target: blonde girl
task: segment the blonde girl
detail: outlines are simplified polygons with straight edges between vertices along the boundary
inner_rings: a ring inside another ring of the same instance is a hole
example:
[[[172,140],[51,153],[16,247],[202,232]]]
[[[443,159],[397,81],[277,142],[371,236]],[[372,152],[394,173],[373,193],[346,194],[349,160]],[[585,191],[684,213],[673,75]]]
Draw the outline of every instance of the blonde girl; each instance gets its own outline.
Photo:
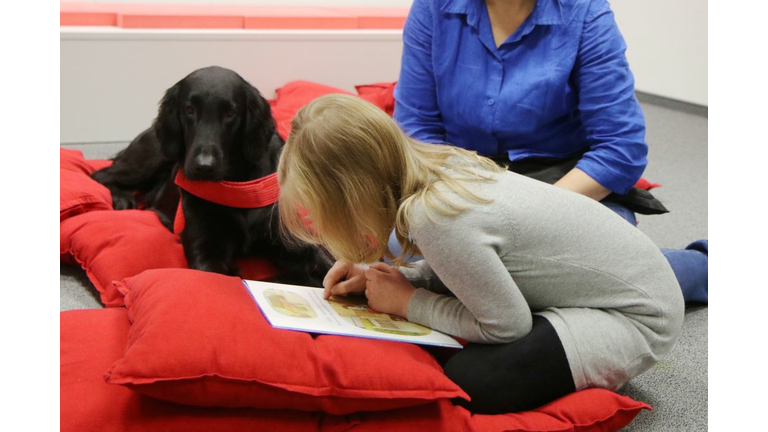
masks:
[[[572,391],[593,386],[616,390],[668,354],[681,329],[684,306],[680,288],[666,259],[650,239],[597,201],[499,168],[492,161],[457,147],[421,143],[405,135],[393,120],[372,104],[351,96],[327,94],[302,108],[292,122],[292,131],[279,162],[278,175],[281,186],[279,208],[284,231],[300,241],[323,246],[338,260],[324,280],[325,296],[364,293],[371,307],[467,340],[469,344],[445,363],[445,373],[472,397],[471,403],[458,402],[477,413],[511,412],[535,408]],[[393,257],[386,245],[393,228],[403,252]],[[405,265],[406,256],[423,255],[422,261]],[[396,266],[378,262],[382,256],[391,258]]]

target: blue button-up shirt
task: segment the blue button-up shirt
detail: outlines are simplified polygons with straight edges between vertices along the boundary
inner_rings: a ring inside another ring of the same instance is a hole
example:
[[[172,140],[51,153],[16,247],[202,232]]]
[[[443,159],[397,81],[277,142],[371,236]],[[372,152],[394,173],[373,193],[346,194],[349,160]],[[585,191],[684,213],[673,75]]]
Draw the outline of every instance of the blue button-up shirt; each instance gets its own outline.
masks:
[[[647,163],[644,118],[634,93],[634,81],[625,56],[626,46],[606,0],[538,0],[533,12],[500,47],[496,47],[485,2],[481,0],[415,0],[404,28],[402,67],[395,93],[395,119],[408,134],[421,141],[453,144],[489,156],[507,153],[511,161],[532,157],[565,158],[584,153],[577,167],[608,189],[625,194],[640,177]]]

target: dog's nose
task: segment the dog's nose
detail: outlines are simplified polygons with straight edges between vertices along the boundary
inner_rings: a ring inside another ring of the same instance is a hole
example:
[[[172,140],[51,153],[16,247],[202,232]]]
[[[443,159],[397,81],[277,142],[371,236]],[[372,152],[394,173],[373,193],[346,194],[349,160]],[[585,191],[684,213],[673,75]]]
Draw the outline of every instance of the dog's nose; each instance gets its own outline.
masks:
[[[188,161],[187,170],[187,174],[189,174],[197,180],[215,180],[214,178],[220,169],[221,161],[221,153],[212,147],[205,147],[194,153],[192,159]]]
[[[197,169],[201,171],[212,171],[215,165],[215,159],[213,155],[209,154],[201,154],[196,157],[194,161]]]

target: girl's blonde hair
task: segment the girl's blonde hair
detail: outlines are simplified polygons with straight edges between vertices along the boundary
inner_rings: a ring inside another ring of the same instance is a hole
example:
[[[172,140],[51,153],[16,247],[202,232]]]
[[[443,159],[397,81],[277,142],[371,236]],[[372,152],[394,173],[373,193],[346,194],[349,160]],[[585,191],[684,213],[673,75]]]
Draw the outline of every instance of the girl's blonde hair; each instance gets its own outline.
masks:
[[[280,185],[279,210],[284,234],[304,242],[323,246],[336,258],[358,263],[376,261],[385,256],[395,260],[395,265],[402,265],[405,257],[421,253],[409,237],[410,212],[417,203],[442,215],[457,215],[468,208],[448,199],[436,186],[441,183],[449,190],[466,199],[481,203],[493,201],[477,195],[466,188],[461,181],[493,181],[489,173],[504,170],[490,160],[469,151],[447,145],[426,144],[408,137],[388,115],[372,104],[356,97],[339,94],[332,94],[318,98],[299,110],[292,122],[292,130],[280,158],[278,176]],[[393,227],[404,252],[395,258],[386,246]]]

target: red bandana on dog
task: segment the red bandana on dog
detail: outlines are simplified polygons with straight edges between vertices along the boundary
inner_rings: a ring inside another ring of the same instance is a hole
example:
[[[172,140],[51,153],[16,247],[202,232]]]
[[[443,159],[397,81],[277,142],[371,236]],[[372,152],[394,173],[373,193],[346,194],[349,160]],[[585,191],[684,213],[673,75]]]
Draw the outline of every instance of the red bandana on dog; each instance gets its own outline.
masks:
[[[256,208],[269,206],[277,202],[279,194],[279,186],[276,173],[247,182],[236,182],[224,181],[218,182],[188,180],[180,169],[175,179],[175,184],[189,193],[210,202],[229,207],[240,208]],[[174,223],[174,233],[179,234],[184,228],[184,218],[180,202]]]

